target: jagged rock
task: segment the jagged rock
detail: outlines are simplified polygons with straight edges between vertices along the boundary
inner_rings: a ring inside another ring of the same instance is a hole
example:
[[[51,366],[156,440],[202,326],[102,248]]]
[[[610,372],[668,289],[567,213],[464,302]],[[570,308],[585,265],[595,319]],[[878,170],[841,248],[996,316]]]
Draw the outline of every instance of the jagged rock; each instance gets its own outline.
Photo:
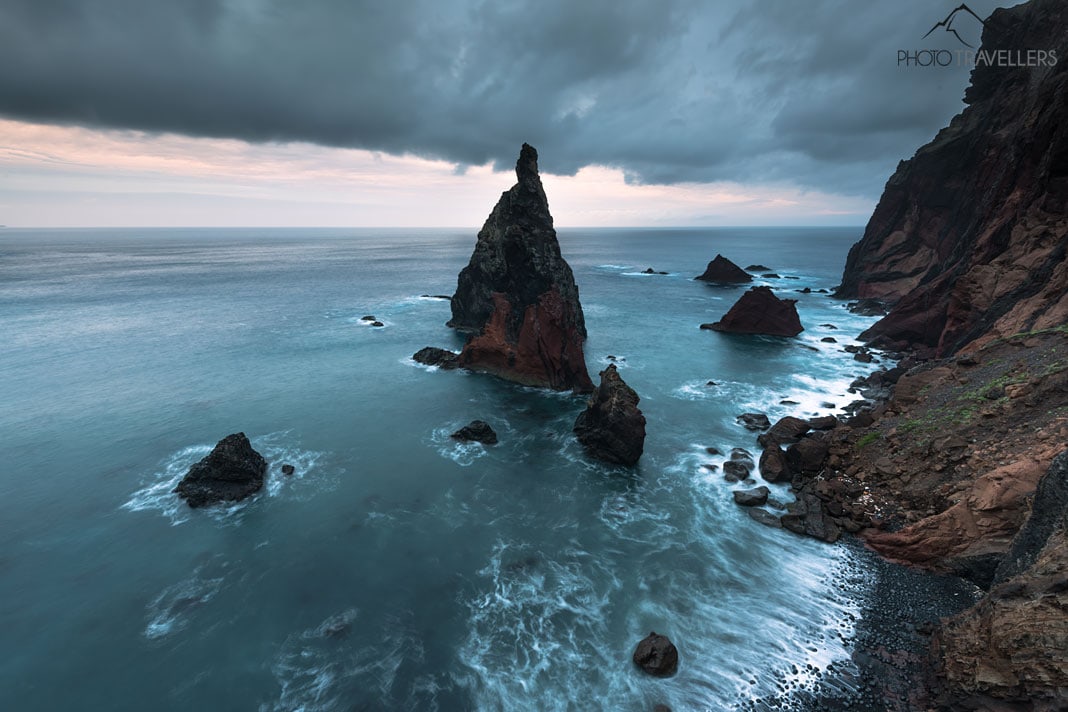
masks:
[[[748,430],[761,431],[766,430],[772,426],[766,414],[760,413],[743,413],[735,419]]]
[[[615,464],[635,465],[643,452],[646,420],[638,407],[639,397],[624,381],[619,375],[615,365],[610,365],[600,373],[601,382],[589,399],[586,410],[581,413],[575,423],[574,430],[579,440],[593,457]]]
[[[1054,531],[1062,522],[1068,509],[1068,450],[1055,457],[1046,473],[1041,478],[1031,499],[1031,510],[1027,520],[1015,536],[1009,549],[1002,559],[995,573],[993,582],[997,584],[1019,575],[1032,566]]]
[[[767,487],[761,486],[756,488],[748,490],[735,490],[732,494],[735,503],[740,506],[749,507],[764,505],[768,499],[770,491]]]
[[[676,646],[665,636],[652,632],[645,638],[639,642],[632,656],[633,662],[641,669],[648,674],[659,677],[666,677],[674,674],[678,666],[678,652]]]
[[[1057,0],[1035,0],[1006,9],[996,9],[984,23],[981,51],[991,55],[1033,47],[1057,54],[1056,67],[978,63],[964,97],[967,107],[909,160],[901,163],[889,181],[860,242],[850,250],[838,297],[884,299],[894,304],[889,314],[862,335],[867,340],[880,336],[926,348],[941,357],[1009,335],[1068,323],[1068,228],[1063,219],[1068,207],[1068,133],[1063,124],[1068,105],[1063,57],[1068,50],[1068,4]]]
[[[562,256],[538,171],[536,149],[524,143],[516,166],[517,184],[503,194],[478,235],[478,241],[468,265],[459,273],[457,290],[451,301],[452,317],[448,325],[472,336],[457,360],[462,368],[493,374],[526,385],[587,392],[593,388],[582,353],[586,334],[584,318],[572,270]]]
[[[808,421],[792,416],[786,416],[777,421],[769,430],[758,437],[758,443],[765,448],[772,444],[790,444],[811,430],[811,426]]]
[[[253,449],[244,432],[229,435],[217,443],[211,453],[191,467],[174,491],[193,508],[221,502],[237,502],[253,494],[262,488],[268,464],[261,455]]]
[[[431,366],[436,366],[443,369],[450,369],[457,368],[459,355],[458,353],[435,347],[425,347],[414,354],[412,358],[415,362]]]
[[[795,306],[796,300],[779,300],[769,287],[753,287],[745,293],[720,321],[710,324],[702,324],[701,329],[710,329],[723,332],[780,336],[795,336],[803,331]]]
[[[753,281],[751,276],[728,259],[717,253],[715,258],[709,262],[704,273],[694,278],[702,281],[722,283],[741,283]]]
[[[759,465],[761,475],[766,481],[774,483],[787,482],[791,479],[790,467],[784,451],[778,444],[769,444],[761,454]]]
[[[463,441],[473,441],[485,444],[496,444],[498,441],[498,437],[495,431],[485,422],[481,420],[475,420],[450,435],[452,438]]]

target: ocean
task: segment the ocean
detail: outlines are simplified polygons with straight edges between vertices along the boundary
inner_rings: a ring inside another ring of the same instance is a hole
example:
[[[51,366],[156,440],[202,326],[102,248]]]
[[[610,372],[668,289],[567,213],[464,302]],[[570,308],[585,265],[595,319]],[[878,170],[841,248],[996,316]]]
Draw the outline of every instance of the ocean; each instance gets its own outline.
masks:
[[[849,639],[867,593],[864,564],[849,547],[831,546],[756,524],[731,499],[732,484],[703,464],[724,462],[705,448],[760,450],[735,416],[755,409],[776,417],[837,412],[856,397],[845,392],[851,380],[872,370],[840,350],[873,320],[849,313],[842,302],[799,288],[833,289],[859,228],[559,229],[562,252],[575,272],[589,334],[585,350],[592,377],[613,357],[648,419],[645,455],[632,471],[588,460],[570,432],[583,398],[517,386],[483,375],[427,369],[409,359],[422,346],[460,347],[447,302],[421,295],[451,294],[476,242],[474,229],[140,229],[18,230],[0,230],[0,497],[0,708],[7,710],[650,710],[658,702],[682,710],[721,710],[801,684],[849,654]],[[762,262],[782,277],[756,280],[795,298],[805,331],[796,339],[731,336],[697,328],[723,314],[746,287],[716,287],[692,280],[718,252],[742,266]],[[187,469],[225,435],[243,430],[272,467],[263,492],[231,508],[191,510],[170,492]],[[680,650],[679,674],[665,680],[645,676],[630,663],[633,648],[651,629],[670,636]],[[497,446],[456,443],[448,434],[475,418],[487,420],[501,437]],[[785,486],[771,485],[775,497],[790,499]]]

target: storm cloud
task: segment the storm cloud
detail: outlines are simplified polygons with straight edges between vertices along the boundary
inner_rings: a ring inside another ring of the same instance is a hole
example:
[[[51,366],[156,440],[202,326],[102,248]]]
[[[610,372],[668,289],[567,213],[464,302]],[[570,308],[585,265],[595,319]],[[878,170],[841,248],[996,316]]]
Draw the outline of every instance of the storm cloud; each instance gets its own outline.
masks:
[[[163,2],[148,0],[0,0],[0,115],[21,120],[268,142],[300,141],[447,160],[458,165],[510,165],[523,140],[540,148],[543,170],[568,175],[589,164],[621,168],[631,182],[646,183],[732,181],[787,184],[845,194],[877,196],[890,171],[959,111],[968,70],[961,68],[908,68],[896,66],[897,49],[950,46],[945,36],[920,39],[954,4],[916,1],[756,0],[735,3],[526,0],[508,2],[430,0],[390,3],[364,1],[198,0]],[[972,2],[984,17],[995,3]]]

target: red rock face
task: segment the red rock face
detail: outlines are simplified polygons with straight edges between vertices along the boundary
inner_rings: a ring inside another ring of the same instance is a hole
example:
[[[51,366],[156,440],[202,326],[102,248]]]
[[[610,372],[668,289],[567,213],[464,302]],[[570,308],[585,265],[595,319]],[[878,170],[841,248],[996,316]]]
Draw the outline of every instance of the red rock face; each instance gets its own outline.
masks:
[[[703,324],[700,328],[733,333],[770,335],[777,336],[795,336],[803,331],[795,306],[796,300],[782,300],[775,296],[770,287],[753,287],[745,293],[720,321],[710,324]]]
[[[850,252],[838,296],[883,298],[895,304],[889,314],[864,334],[926,347],[939,357],[983,344],[1002,336],[1064,324],[1068,316],[1068,124],[1063,120],[1068,106],[1068,4],[1058,0],[1035,0],[1008,10],[996,10],[987,21],[983,37],[983,50],[1053,49],[1061,61],[1046,68],[979,66],[964,99],[970,105],[891,177],[861,240]]]
[[[459,357],[459,365],[464,368],[492,374],[526,385],[563,390],[592,391],[593,385],[585,365],[581,337],[570,325],[574,322],[569,306],[554,289],[542,294],[537,304],[526,307],[516,341],[509,340],[507,326],[511,317],[512,307],[506,295],[497,291],[492,294],[494,308],[490,320],[480,334],[466,344]]]
[[[584,392],[594,389],[582,355],[586,334],[583,314],[571,268],[562,257],[538,171],[536,151],[525,143],[516,166],[517,184],[502,195],[480,232],[469,264],[459,273],[457,290],[451,301],[453,316],[448,325],[472,336],[458,358],[459,367],[485,372],[526,385]]]

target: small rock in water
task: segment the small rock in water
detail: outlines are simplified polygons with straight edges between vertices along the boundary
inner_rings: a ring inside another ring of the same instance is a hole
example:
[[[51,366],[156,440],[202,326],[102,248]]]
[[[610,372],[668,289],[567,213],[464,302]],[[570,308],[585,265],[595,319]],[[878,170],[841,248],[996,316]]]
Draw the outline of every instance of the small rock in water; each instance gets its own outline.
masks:
[[[746,271],[755,272],[770,272],[772,268],[766,266],[761,264],[755,264],[745,267]]]
[[[770,421],[766,415],[762,413],[744,413],[736,417],[737,421],[749,430],[760,431],[765,430],[771,427]]]
[[[722,453],[721,452],[718,448],[709,446],[711,447],[706,447],[706,452],[713,455],[719,455]]]
[[[834,409],[837,407],[834,403],[827,401],[821,403],[821,407],[823,408]]]
[[[262,488],[268,465],[264,458],[253,448],[244,433],[234,433],[221,440],[207,456],[192,466],[173,491],[194,508],[219,502],[235,502],[246,498]]]
[[[782,405],[799,405],[799,402],[792,400],[786,399],[784,399],[779,402]]]
[[[371,322],[378,321],[376,317],[372,315],[365,315],[360,318],[360,321],[367,322]]]
[[[457,431],[451,434],[451,437],[458,440],[479,442],[485,444],[496,444],[498,441],[498,437],[494,430],[485,422],[481,420],[475,420]]]
[[[413,355],[412,359],[416,362],[426,365],[435,366],[445,369],[453,369],[458,367],[458,353],[435,347],[425,347]]]
[[[829,323],[824,323],[826,324],[820,324],[820,327],[835,330],[839,328],[834,325]]]
[[[827,343],[837,343],[837,339],[833,337],[827,336],[829,337],[823,337],[820,342]]]
[[[723,463],[723,470],[725,479],[729,482],[738,482],[748,478],[752,468],[749,462],[741,460],[729,460]]]
[[[761,486],[756,488],[748,490],[736,490],[732,493],[735,503],[741,506],[747,507],[760,506],[766,503],[771,492],[767,487]]]
[[[672,712],[671,708],[664,704],[658,704],[654,706],[653,712]]]
[[[766,510],[754,507],[746,510],[751,518],[763,525],[775,528],[782,528],[782,524],[780,517]]]
[[[780,275],[773,273],[768,273],[766,274],[761,274],[762,278],[769,279],[779,279]]]
[[[293,465],[289,464],[283,464],[281,467],[281,471],[283,475],[287,476],[291,476],[295,473],[295,469]]]
[[[635,650],[632,657],[634,663],[645,672],[653,676],[662,677],[670,676],[676,672],[678,665],[678,652],[676,646],[665,636],[652,632],[647,637],[640,641]]]
[[[371,326],[374,327],[384,327],[384,323],[380,322],[382,321],[375,321],[371,322]]]
[[[710,387],[711,386],[716,386],[719,384],[718,383],[712,380],[708,380],[705,385]]]

